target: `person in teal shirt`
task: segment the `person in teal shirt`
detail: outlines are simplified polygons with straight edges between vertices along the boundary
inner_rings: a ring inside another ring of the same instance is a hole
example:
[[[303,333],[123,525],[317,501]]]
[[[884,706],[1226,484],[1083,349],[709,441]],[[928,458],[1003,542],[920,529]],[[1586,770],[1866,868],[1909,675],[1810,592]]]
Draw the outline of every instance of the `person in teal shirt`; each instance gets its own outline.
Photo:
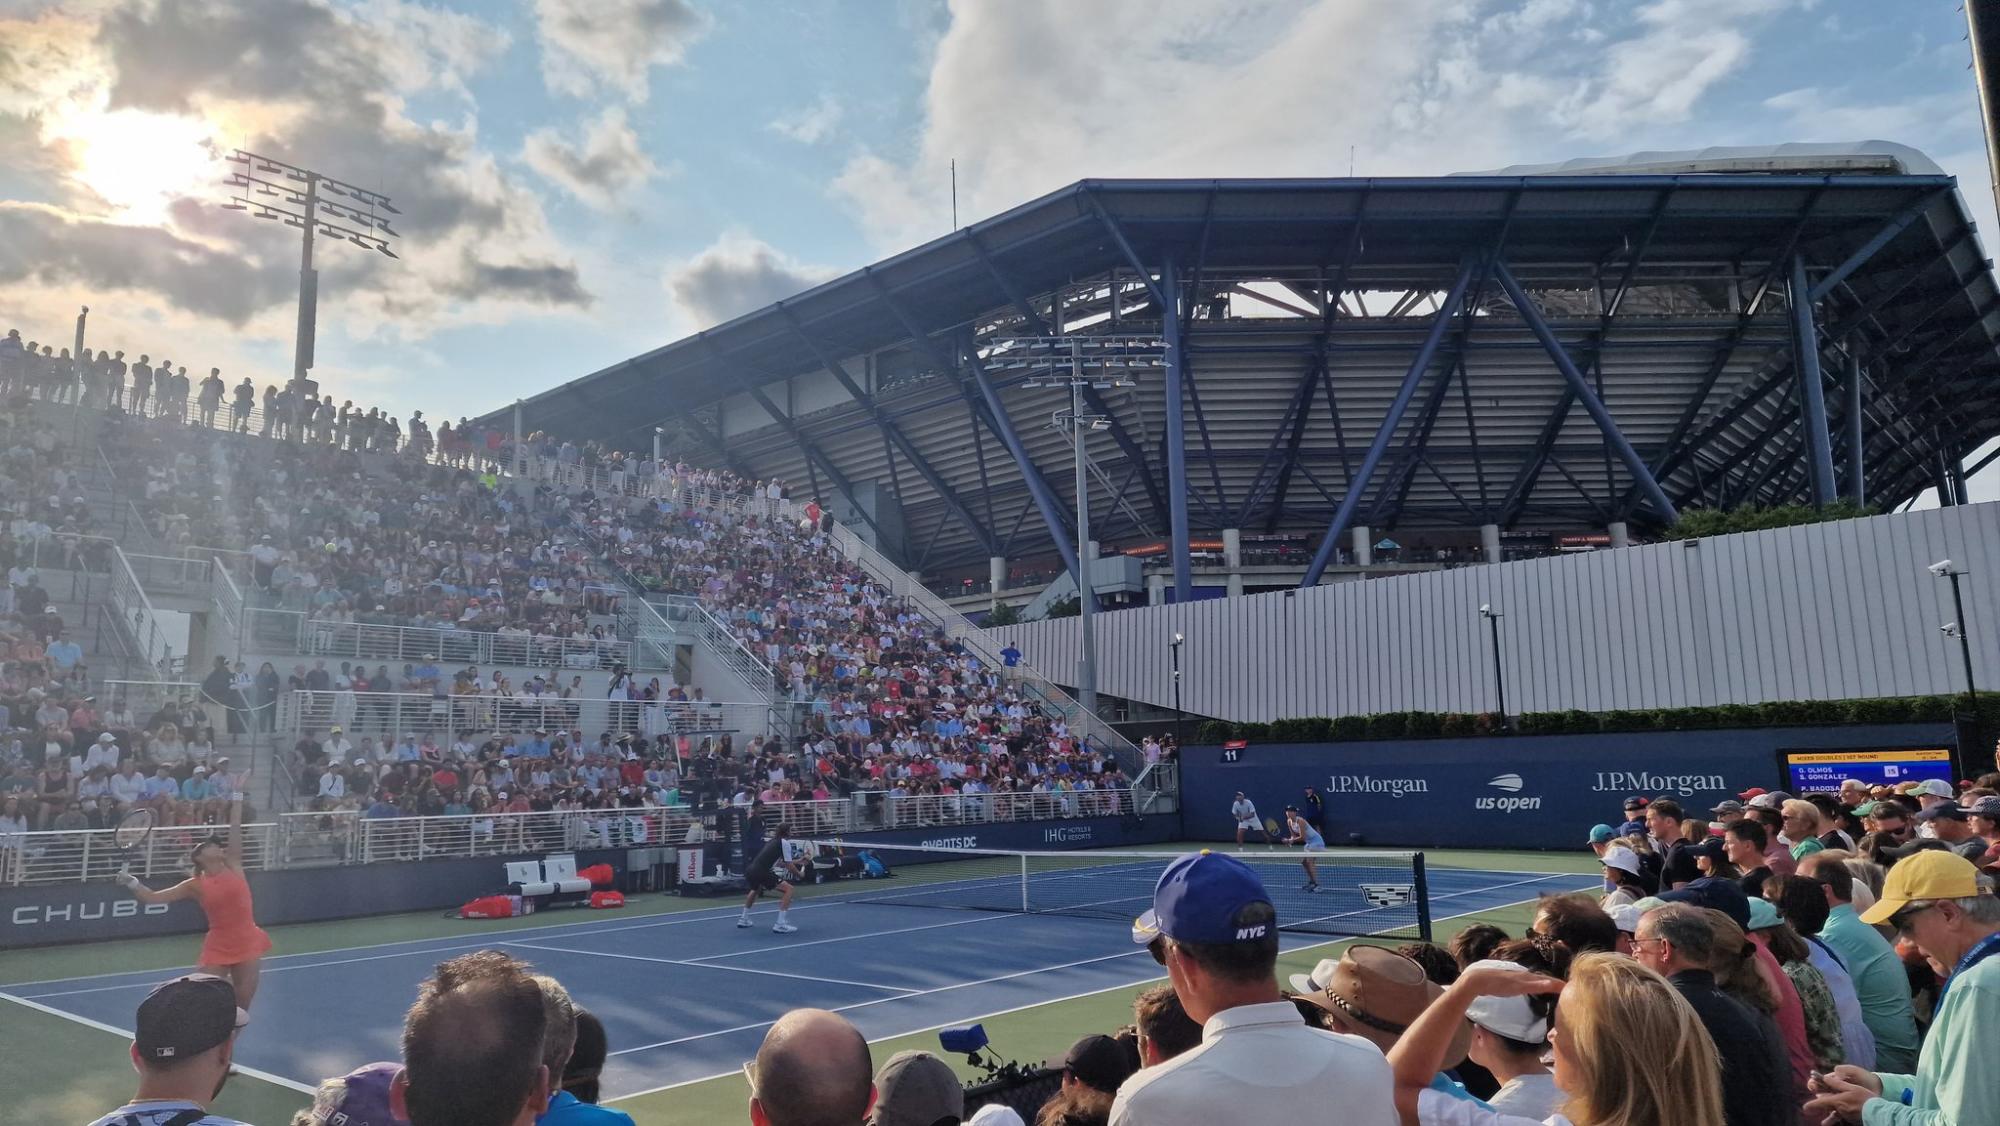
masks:
[[[1906,1071],[1916,1067],[1919,1043],[1907,974],[1893,947],[1874,928],[1862,921],[1852,906],[1853,877],[1840,858],[1815,854],[1802,863],[1799,874],[1823,884],[1830,906],[1829,917],[1819,936],[1833,951],[1852,977],[1865,1022],[1877,1042],[1877,1065],[1889,1071]]]
[[[206,768],[197,766],[194,771],[180,786],[180,797],[187,801],[203,801],[215,796],[208,780]]]
[[[575,1004],[561,984],[543,974],[533,977],[543,992],[545,1014],[548,1020],[544,1036],[544,1061],[552,1087],[571,1078],[571,1057],[580,1048],[595,1057],[595,1071],[601,1071],[606,1052],[601,1023]],[[535,1120],[535,1126],[633,1126],[633,1120],[626,1113],[582,1101],[568,1089],[559,1088],[553,1094],[547,1107]],[[594,1075],[589,1076],[591,1089],[595,1088]]]
[[[1890,871],[1880,901],[1858,919],[1864,925],[1888,924],[1936,963],[1950,967],[1914,1074],[1870,1071],[1844,1064],[1813,1083],[1818,1096],[1805,1107],[1808,1119],[1853,1122],[1868,1126],[1983,1126],[2000,1122],[2000,1069],[1994,1066],[1996,1044],[2000,1046],[2000,899],[1982,894],[1975,865],[1949,850],[1927,850],[1899,861]]]

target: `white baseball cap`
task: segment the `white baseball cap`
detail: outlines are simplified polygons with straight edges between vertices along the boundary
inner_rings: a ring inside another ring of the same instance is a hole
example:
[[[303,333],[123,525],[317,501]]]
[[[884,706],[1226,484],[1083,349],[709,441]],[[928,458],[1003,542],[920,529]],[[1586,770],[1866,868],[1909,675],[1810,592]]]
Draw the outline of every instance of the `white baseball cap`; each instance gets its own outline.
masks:
[[[1603,866],[1624,871],[1636,876],[1641,875],[1641,863],[1635,852],[1628,847],[1613,844],[1607,847],[1599,860]]]
[[[1514,1040],[1530,1044],[1540,1044],[1548,1040],[1549,1020],[1535,1013],[1527,996],[1479,996],[1467,1007],[1466,1016],[1472,1023],[1492,1033]],[[1526,966],[1502,960],[1488,959],[1474,962],[1467,969],[1484,968],[1523,973],[1531,972]]]
[[[1937,779],[1929,779],[1918,783],[1913,792],[1920,796],[1930,796],[1942,798],[1953,798],[1957,796],[1957,792],[1948,781]]]

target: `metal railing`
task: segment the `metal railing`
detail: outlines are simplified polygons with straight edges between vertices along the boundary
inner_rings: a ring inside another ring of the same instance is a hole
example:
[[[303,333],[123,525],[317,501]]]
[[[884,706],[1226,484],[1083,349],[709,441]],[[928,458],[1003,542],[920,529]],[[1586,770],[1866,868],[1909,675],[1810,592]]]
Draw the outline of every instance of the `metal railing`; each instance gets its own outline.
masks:
[[[454,665],[472,664],[597,671],[620,665],[632,667],[633,647],[630,641],[539,637],[497,632],[368,624],[315,618],[299,611],[246,607],[245,648],[324,658],[409,662],[431,659]]]
[[[433,736],[446,747],[460,735],[527,734],[541,728],[553,732],[580,730],[592,741],[602,732],[643,734],[647,736],[739,733],[745,737],[771,734],[771,709],[767,704],[700,701],[645,702],[595,698],[531,698],[470,695],[295,690],[284,693],[279,700],[279,729],[298,735],[308,731],[323,733],[338,725],[346,736]]]
[[[771,666],[745,646],[735,632],[697,599],[689,596],[657,594],[643,600],[669,629],[680,622],[754,690],[770,699],[778,695],[777,676]]]
[[[116,620],[127,634],[143,664],[162,680],[180,677],[185,671],[186,653],[176,654],[168,639],[165,624],[151,602],[123,549],[114,546],[111,576],[110,600]]]
[[[295,813],[277,817],[280,866],[336,865],[690,843],[701,836],[692,829],[704,823],[704,811],[685,805],[514,813],[490,811],[432,816],[371,817],[359,810]],[[1135,810],[1130,790],[1110,789],[1052,793],[1005,793],[891,796],[880,791],[862,791],[841,799],[766,803],[766,823],[781,822],[792,837],[836,836],[875,830],[1046,821],[1129,815]]]
[[[113,845],[113,831],[102,829],[0,833],[0,886],[23,886],[80,882],[114,876],[121,866],[128,866],[134,875],[157,883],[160,878],[177,879],[187,874],[187,853],[201,840],[221,830],[216,825],[162,826],[153,832],[142,847],[126,855]],[[243,866],[250,871],[274,867],[272,845],[279,832],[279,825],[267,822],[243,825]]]

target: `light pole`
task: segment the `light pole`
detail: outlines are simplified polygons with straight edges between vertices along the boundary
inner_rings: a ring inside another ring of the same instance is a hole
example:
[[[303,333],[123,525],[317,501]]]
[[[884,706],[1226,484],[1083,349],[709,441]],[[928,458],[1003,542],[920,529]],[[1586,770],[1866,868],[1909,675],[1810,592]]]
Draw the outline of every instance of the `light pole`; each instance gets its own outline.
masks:
[[[1175,744],[1178,753],[1184,742],[1183,735],[1184,712],[1182,704],[1182,683],[1181,650],[1185,640],[1183,633],[1177,632],[1173,634],[1170,646],[1172,658],[1172,682],[1175,713]]]
[[[1948,558],[1933,564],[1927,569],[1936,577],[1946,579],[1950,582],[1956,620],[1942,627],[1943,632],[1959,641],[1965,676],[1968,707],[1976,707],[1976,690],[1966,614],[1962,598],[1961,577],[1968,573],[1966,569],[1956,565]]]
[[[302,240],[294,371],[290,389],[296,394],[303,392],[314,360],[318,274],[312,262],[316,233],[348,241],[391,258],[399,257],[389,248],[388,239],[398,237],[386,216],[400,214],[386,195],[297,166],[243,150],[235,150],[226,160],[241,167],[229,175],[224,185],[237,190],[233,201],[222,206],[225,210],[252,211],[257,219],[282,220],[286,225],[300,228]]]
[[[988,370],[1026,369],[1032,373],[1021,385],[1025,389],[1067,385],[1070,392],[1069,408],[1052,413],[1051,427],[1069,433],[1072,440],[1076,488],[1077,576],[1081,654],[1078,669],[1078,701],[1084,712],[1096,715],[1096,672],[1089,492],[1090,465],[1085,440],[1088,431],[1110,428],[1109,416],[1085,413],[1085,392],[1137,386],[1132,376],[1139,369],[1164,367],[1161,337],[1053,336],[997,339],[989,344],[981,358]]]
[[[1956,620],[1941,627],[1943,633],[1958,640],[1964,670],[1966,689],[1966,719],[1976,738],[1983,734],[1980,730],[1972,654],[1969,638],[1968,622],[1962,597],[1961,578],[1968,571],[1947,557],[1927,567],[1934,577],[1945,579],[1950,583]],[[1964,765],[1963,747],[1959,762],[1953,764],[1955,769],[1962,774]],[[1961,726],[1959,743],[1963,741],[1965,728]]]
[[[1504,669],[1502,664],[1499,634],[1499,622],[1504,613],[1488,604],[1482,604],[1479,608],[1479,614],[1487,623],[1490,635],[1497,709],[1502,727],[1509,727],[1504,688]]]

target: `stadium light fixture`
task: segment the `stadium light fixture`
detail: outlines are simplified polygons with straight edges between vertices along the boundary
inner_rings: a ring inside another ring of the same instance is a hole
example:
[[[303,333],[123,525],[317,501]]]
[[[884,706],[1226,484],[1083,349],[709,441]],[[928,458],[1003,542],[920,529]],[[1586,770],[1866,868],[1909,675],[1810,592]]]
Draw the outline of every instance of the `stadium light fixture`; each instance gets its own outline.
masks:
[[[239,149],[224,158],[233,168],[223,182],[235,196],[223,209],[246,210],[254,204],[259,219],[279,219],[302,231],[299,303],[292,390],[302,391],[313,365],[319,275],[312,262],[315,235],[347,242],[393,259],[400,257],[390,249],[388,239],[399,236],[377,212],[400,214],[385,195],[284,161]],[[323,201],[322,194],[355,201],[355,205]],[[283,205],[263,201],[282,197]]]

